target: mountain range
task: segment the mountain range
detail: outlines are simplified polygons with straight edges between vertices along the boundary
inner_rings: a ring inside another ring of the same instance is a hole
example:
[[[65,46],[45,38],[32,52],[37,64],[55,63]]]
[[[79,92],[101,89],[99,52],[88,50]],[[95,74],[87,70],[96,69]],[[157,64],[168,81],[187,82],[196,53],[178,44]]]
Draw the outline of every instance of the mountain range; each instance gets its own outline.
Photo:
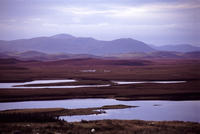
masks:
[[[139,52],[151,52],[155,50],[143,42],[139,41],[129,38],[115,39],[117,40],[107,41],[97,40],[93,38],[81,37],[75,37],[71,35],[65,34],[58,34],[60,35],[56,35],[49,37],[40,37],[29,39],[23,39],[8,41],[0,41],[0,51],[15,51],[19,52],[28,51],[38,51],[48,53],[63,53],[80,54],[84,54],[103,55],[113,53],[118,53]]]
[[[28,39],[23,39],[7,41],[0,40],[0,58],[14,58],[24,60],[56,60],[80,58],[99,58],[103,57],[122,58],[199,58],[200,52],[200,47],[198,47],[187,44],[174,45],[158,46],[149,45],[141,41],[136,40],[129,38],[122,38],[110,41],[97,40],[93,38],[89,37],[77,37],[67,34],[58,34],[53,36],[47,37],[39,37]]]

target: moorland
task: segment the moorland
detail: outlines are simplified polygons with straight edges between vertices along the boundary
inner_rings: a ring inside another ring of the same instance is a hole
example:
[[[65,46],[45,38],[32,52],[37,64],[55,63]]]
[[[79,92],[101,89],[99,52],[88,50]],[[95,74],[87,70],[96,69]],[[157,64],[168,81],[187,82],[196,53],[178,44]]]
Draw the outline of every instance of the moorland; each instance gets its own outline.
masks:
[[[0,59],[0,82],[22,82],[35,80],[54,79],[73,79],[78,81],[74,83],[59,83],[49,84],[53,86],[58,85],[67,85],[110,84],[108,87],[89,87],[72,89],[65,89],[61,88],[51,89],[46,88],[42,89],[26,88],[20,89],[0,89],[0,101],[13,101],[36,100],[62,99],[83,98],[111,98],[127,100],[163,100],[198,100],[200,97],[200,73],[199,68],[200,64],[200,60],[196,59],[133,59],[129,60],[117,59],[100,59],[88,58],[86,59],[73,59],[54,61],[22,61],[14,59]],[[113,81],[187,81],[184,83],[165,83],[167,84],[159,83],[144,83],[138,84],[118,85],[111,82]],[[93,72],[87,72],[81,70],[96,70]]]

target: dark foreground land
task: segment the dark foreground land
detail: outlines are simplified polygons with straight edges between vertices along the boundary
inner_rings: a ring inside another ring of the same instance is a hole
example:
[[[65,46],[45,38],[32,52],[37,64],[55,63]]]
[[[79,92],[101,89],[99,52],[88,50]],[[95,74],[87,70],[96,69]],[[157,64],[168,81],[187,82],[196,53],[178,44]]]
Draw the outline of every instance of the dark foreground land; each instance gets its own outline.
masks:
[[[91,130],[93,129],[96,131],[92,133],[99,134],[199,134],[200,130],[200,124],[196,123],[187,122],[183,122],[173,121],[169,122],[163,121],[164,122],[150,121],[128,120],[102,120],[98,121],[84,121],[71,123],[63,122],[64,121],[50,122],[43,123],[35,122],[20,122],[4,123],[0,123],[0,132],[3,134],[57,134],[92,134]]]
[[[102,109],[113,109],[126,108],[131,107],[124,105],[113,105],[109,106],[105,106],[98,108],[73,109],[54,108],[42,109],[30,109],[8,110],[0,112],[0,133],[3,134],[90,134],[94,133],[99,134],[198,134],[200,131],[200,124],[192,122],[170,121],[151,121],[129,120],[109,120],[87,121],[83,120],[80,122],[74,122],[70,123],[59,119],[57,116],[64,115],[71,115],[94,114],[101,114],[100,112],[96,112],[93,110]]]
[[[0,102],[13,101],[38,100],[67,99],[78,98],[113,98],[123,100],[200,100],[200,60],[196,59],[146,59],[135,60],[97,59],[77,59],[57,61],[50,61],[46,62],[36,61],[20,61],[13,59],[0,59],[0,82],[20,82],[45,79],[75,79],[79,82],[71,83],[62,83],[50,84],[53,85],[83,85],[106,84],[112,84],[108,87],[73,88],[69,89],[69,88],[64,89],[60,88],[52,89],[25,89],[0,89]],[[118,85],[111,83],[115,80],[122,81],[188,81],[185,83],[162,84],[154,83],[123,85]],[[86,72],[82,70],[97,70],[94,72]],[[42,85],[34,85],[37,86],[44,86]]]

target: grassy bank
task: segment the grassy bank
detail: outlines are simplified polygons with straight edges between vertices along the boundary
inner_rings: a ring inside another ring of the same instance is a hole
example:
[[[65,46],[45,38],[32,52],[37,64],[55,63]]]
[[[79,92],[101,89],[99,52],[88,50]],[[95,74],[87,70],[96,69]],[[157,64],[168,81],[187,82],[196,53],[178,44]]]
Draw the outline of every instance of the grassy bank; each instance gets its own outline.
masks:
[[[121,85],[113,85],[109,87],[94,87],[82,88],[78,88],[74,89],[72,88],[63,89],[65,88],[47,89],[49,88],[43,89],[1,89],[0,92],[0,102],[18,101],[37,100],[49,100],[64,99],[87,98],[112,98],[120,100],[200,100],[200,91],[199,89],[200,85],[200,81],[189,81],[185,83],[163,84],[157,84],[151,83],[143,84]]]
[[[200,124],[196,123],[188,122],[183,122],[173,121],[169,122],[163,121],[164,122],[150,121],[128,120],[102,120],[98,121],[86,121],[70,123],[64,122],[49,122],[41,123],[25,122],[27,123],[22,122],[2,123],[0,123],[0,132],[4,134],[16,133],[25,134],[78,134],[92,134],[91,130],[94,129],[96,134],[199,134],[200,130]]]
[[[87,115],[98,114],[107,113],[103,110],[116,109],[121,109],[137,107],[137,106],[119,105],[106,105],[101,107],[87,108],[72,109],[56,108],[47,108],[29,109],[16,109],[10,110],[0,111],[0,122],[14,122],[12,121],[19,122],[30,122],[28,121],[35,122],[46,122],[61,121],[57,118],[60,116],[64,116],[83,115]]]

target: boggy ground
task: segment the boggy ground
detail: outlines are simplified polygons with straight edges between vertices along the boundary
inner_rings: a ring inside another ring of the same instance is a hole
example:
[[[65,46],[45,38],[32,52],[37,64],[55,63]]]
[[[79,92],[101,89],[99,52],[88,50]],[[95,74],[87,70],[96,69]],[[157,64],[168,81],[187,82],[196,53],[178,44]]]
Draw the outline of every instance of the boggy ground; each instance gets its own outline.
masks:
[[[85,121],[70,123],[65,122],[61,121],[49,122],[42,123],[26,122],[18,122],[4,123],[0,123],[0,133],[3,134],[93,134],[91,133],[100,134],[199,134],[200,130],[200,124],[198,123],[187,122],[171,121],[164,121],[160,122],[156,121],[151,121],[129,120],[100,120],[98,121]],[[91,132],[92,128],[94,132]]]
[[[0,60],[0,82],[20,82],[45,79],[75,79],[80,81],[80,84],[106,84],[113,80],[131,81],[158,80],[183,80],[187,81],[186,83],[170,84],[155,84],[151,83],[147,84],[127,85],[113,85],[109,87],[93,88],[60,89],[0,89],[0,101],[12,101],[35,100],[61,99],[82,98],[113,98],[127,100],[137,100],[141,99],[143,100],[158,99],[191,100],[200,100],[200,70],[199,72],[200,64],[200,60],[186,59],[188,60],[174,59],[163,60],[157,59],[151,60],[147,59],[141,60],[127,60],[85,59],[68,60],[47,62],[27,61],[18,61],[14,59],[10,59],[8,60]],[[21,121],[20,118],[24,119],[24,115],[20,116],[17,113],[16,118],[20,120],[16,121],[12,119],[9,121],[0,122],[0,133],[3,134],[59,134],[91,134],[91,129],[95,129],[95,134],[198,134],[200,131],[200,123],[169,121],[171,122],[161,121],[163,122],[154,121],[122,120],[85,121],[70,123],[55,119],[48,116],[43,116],[39,113],[30,120],[28,121]],[[89,69],[96,70],[96,72],[83,72],[80,70],[91,70]],[[30,119],[30,115],[26,117]]]
[[[19,61],[14,59],[4,60],[0,59],[0,82],[19,82],[46,79],[75,79],[79,82],[65,83],[67,85],[110,84],[110,81],[114,80],[129,81],[168,80],[183,80],[188,82],[184,83],[164,84],[147,83],[149,84],[118,85],[112,84],[108,87],[84,88],[68,89],[27,89],[0,89],[0,101],[14,101],[37,100],[63,99],[82,98],[112,98],[124,100],[157,100],[155,99],[164,100],[200,100],[200,70],[199,72],[200,64],[200,60],[186,59],[187,60],[179,59],[153,59],[133,60],[99,59],[79,59],[56,61],[43,62],[33,61]],[[94,72],[84,72],[81,70],[97,70]]]
[[[0,89],[0,102],[11,101],[38,100],[61,99],[84,98],[112,98],[124,100],[157,100],[155,99],[163,100],[199,100],[200,98],[200,60],[186,59],[187,60],[179,59],[158,59],[132,60],[98,59],[80,59],[56,61],[43,62],[33,61],[19,61],[14,59],[4,60],[0,59],[0,82],[19,82],[46,79],[75,79],[79,82],[65,83],[63,85],[84,85],[107,84],[111,84],[109,87],[100,87],[68,89],[30,89]],[[112,84],[113,83],[109,82],[113,80],[129,81],[168,80],[176,80],[187,81],[186,83],[162,84],[149,83],[147,84],[121,85]],[[94,72],[84,72],[81,70],[97,70]],[[58,84],[52,84],[57,86]]]

